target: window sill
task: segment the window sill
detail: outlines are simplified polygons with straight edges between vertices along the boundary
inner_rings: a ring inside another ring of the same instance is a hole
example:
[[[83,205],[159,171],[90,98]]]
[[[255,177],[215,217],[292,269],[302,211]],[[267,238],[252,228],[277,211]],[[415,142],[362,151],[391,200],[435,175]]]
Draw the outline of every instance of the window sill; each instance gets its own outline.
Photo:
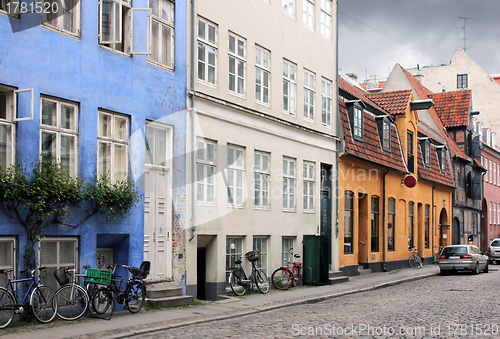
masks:
[[[239,93],[228,90],[228,94],[242,99],[246,100],[246,95],[244,94],[239,94]]]
[[[332,128],[331,124],[327,124],[322,122],[322,126],[330,129]]]
[[[292,117],[296,117],[296,114],[294,113],[292,113],[288,111],[283,111],[283,113],[287,115]]]
[[[197,82],[200,84],[216,89],[217,89],[217,83],[215,84],[213,84],[209,82],[201,80],[197,78]]]
[[[227,208],[235,210],[233,209],[243,209],[246,207],[243,205],[227,205]]]
[[[148,59],[147,62],[149,65],[166,70],[172,72],[174,72],[174,67],[172,67],[160,64],[160,63],[155,62]]]
[[[81,38],[80,34],[73,33],[71,32],[65,31],[56,27],[46,24],[41,24],[42,27],[49,30],[60,34],[65,35],[78,40],[81,40]]]
[[[266,211],[270,211],[270,208],[268,207],[264,207],[254,206],[254,210]]]
[[[291,209],[282,209],[282,212],[289,213],[295,213],[296,212],[294,208],[293,210]]]
[[[315,120],[313,119],[309,119],[311,118],[304,117],[304,120],[311,123],[315,123]]]
[[[100,45],[98,46],[108,51],[124,56],[130,58],[132,58],[132,55],[121,51],[118,51],[112,48],[105,46],[101,44],[97,44]]]
[[[203,202],[197,201],[197,205],[201,206],[214,207],[216,206],[216,203],[215,202],[211,203],[213,202]]]
[[[315,210],[303,210],[303,213],[306,214],[315,214]]]
[[[259,105],[269,108],[270,108],[270,103],[266,103],[262,101],[256,100],[255,102]]]

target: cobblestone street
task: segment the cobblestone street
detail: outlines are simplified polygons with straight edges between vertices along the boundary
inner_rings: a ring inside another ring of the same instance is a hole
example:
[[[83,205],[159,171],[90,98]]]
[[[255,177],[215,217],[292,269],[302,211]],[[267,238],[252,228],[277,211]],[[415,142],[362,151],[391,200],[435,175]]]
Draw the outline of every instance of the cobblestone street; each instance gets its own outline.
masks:
[[[279,338],[293,337],[376,338],[500,338],[500,308],[497,287],[500,280],[500,273],[497,265],[490,265],[490,273],[477,275],[461,274],[446,276],[436,276],[425,279],[367,292],[335,298],[325,302],[284,308],[229,320],[212,322],[173,329],[141,336],[139,338]]]

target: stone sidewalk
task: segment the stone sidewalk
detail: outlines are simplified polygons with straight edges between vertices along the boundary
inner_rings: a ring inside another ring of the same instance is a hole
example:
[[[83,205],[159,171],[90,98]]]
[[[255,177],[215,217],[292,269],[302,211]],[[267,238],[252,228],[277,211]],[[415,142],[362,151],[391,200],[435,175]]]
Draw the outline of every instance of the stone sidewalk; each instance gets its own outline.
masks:
[[[192,306],[151,311],[144,310],[137,314],[131,314],[127,311],[114,314],[110,320],[86,317],[74,322],[65,322],[58,319],[49,324],[23,325],[0,330],[1,339],[40,338],[49,338],[53,339],[68,338],[105,338],[114,339],[131,337],[138,334],[143,334],[192,324],[207,323],[216,320],[222,320],[266,311],[301,304],[318,302],[337,297],[376,289],[433,276],[439,273],[438,265],[427,265],[420,269],[404,269],[381,273],[374,273],[350,278],[348,282],[335,285],[314,287],[310,286],[303,286],[294,288],[287,291],[279,291],[272,289],[265,295],[258,293],[247,294],[243,297],[230,297],[221,301],[198,303]]]

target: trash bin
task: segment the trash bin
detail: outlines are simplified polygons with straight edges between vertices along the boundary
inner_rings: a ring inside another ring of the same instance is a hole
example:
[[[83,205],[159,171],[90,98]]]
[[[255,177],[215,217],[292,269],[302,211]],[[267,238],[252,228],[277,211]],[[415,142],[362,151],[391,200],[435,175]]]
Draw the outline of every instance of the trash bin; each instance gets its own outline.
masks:
[[[304,285],[327,285],[329,280],[329,264],[330,242],[328,236],[305,235],[303,242],[303,264],[304,268],[303,273],[303,281]]]

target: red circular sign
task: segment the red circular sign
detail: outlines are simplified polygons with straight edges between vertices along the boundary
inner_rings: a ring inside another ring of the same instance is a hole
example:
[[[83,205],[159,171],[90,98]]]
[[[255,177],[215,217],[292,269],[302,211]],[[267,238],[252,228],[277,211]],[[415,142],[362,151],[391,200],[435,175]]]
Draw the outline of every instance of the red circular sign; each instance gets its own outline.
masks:
[[[412,175],[409,175],[405,177],[404,182],[405,186],[409,187],[407,188],[412,188],[416,186],[417,182],[417,178],[416,177]]]

